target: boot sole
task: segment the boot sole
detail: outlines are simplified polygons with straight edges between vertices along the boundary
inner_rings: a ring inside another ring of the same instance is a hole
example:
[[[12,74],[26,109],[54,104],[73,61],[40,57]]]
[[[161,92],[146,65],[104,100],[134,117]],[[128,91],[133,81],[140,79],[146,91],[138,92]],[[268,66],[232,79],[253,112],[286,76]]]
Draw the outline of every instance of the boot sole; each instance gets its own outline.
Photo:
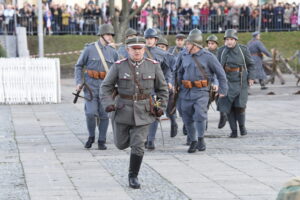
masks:
[[[135,189],[140,189],[140,186],[135,186],[129,185],[130,188]]]

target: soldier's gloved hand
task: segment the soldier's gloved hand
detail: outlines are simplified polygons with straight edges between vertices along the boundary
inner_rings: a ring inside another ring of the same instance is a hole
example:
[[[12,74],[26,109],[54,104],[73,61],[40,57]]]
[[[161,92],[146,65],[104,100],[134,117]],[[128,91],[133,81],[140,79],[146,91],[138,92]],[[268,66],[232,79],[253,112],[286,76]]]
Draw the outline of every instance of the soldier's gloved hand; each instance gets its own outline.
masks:
[[[106,107],[105,110],[107,112],[111,112],[116,110],[115,105],[110,105]]]
[[[164,113],[162,109],[157,107],[155,109],[155,116],[157,117],[161,117]]]

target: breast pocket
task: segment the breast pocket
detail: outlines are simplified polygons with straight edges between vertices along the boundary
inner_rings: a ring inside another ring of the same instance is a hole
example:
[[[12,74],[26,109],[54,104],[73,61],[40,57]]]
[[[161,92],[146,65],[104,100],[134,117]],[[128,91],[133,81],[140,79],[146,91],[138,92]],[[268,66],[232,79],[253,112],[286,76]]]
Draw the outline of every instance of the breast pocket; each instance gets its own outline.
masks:
[[[153,73],[146,73],[142,74],[142,82],[141,84],[144,89],[150,89],[154,88],[154,84],[155,74]]]
[[[88,68],[88,69],[92,70],[96,70],[99,71],[99,66],[100,68],[101,63],[100,59],[95,57],[91,57],[91,59],[90,57],[87,64]]]
[[[132,86],[132,80],[133,80],[131,75],[128,73],[120,73],[119,76],[118,87],[121,88],[131,88]]]

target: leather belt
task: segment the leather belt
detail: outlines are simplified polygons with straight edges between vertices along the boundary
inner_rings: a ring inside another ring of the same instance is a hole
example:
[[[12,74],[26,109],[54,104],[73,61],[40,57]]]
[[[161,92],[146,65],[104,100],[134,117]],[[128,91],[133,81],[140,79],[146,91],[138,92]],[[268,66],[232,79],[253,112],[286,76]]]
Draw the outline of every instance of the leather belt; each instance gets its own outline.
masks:
[[[225,72],[239,72],[240,71],[240,67],[233,67],[225,66],[224,68]]]
[[[120,98],[130,100],[137,101],[142,100],[149,99],[150,95],[146,94],[142,94],[130,95],[119,94]]]

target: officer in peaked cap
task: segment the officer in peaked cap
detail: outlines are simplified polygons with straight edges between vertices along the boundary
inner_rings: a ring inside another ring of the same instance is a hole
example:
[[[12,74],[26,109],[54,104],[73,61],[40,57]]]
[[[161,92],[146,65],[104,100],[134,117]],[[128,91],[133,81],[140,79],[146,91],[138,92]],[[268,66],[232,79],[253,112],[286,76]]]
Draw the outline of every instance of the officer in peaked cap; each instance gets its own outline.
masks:
[[[168,88],[162,71],[159,62],[148,58],[144,58],[145,46],[145,39],[141,37],[126,39],[126,47],[129,57],[118,61],[114,64],[103,82],[101,86],[101,96],[106,112],[115,112],[112,118],[114,134],[114,142],[117,148],[121,150],[131,147],[129,170],[128,178],[130,187],[136,189],[140,188],[140,184],[137,177],[140,169],[144,153],[144,144],[148,133],[149,125],[154,122],[156,117],[160,117],[163,113],[166,107],[166,103],[168,98]],[[151,95],[154,90],[162,105],[153,107]],[[118,95],[115,101],[112,96],[115,85],[117,85]]]
[[[137,36],[137,31],[131,28],[128,28],[125,32],[125,40],[126,40],[130,38],[132,38]],[[128,57],[128,53],[127,53],[125,45],[121,45],[118,50],[119,51],[117,51],[120,58],[124,58]]]

